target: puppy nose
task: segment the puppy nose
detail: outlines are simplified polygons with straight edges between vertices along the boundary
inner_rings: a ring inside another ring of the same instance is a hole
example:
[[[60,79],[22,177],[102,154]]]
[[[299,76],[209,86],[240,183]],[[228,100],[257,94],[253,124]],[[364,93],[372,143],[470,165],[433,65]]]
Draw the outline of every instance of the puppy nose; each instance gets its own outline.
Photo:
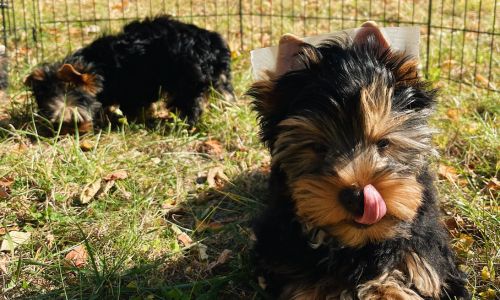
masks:
[[[340,191],[339,195],[339,199],[342,205],[350,212],[357,216],[363,215],[364,209],[364,194],[362,189],[351,188],[347,188]]]

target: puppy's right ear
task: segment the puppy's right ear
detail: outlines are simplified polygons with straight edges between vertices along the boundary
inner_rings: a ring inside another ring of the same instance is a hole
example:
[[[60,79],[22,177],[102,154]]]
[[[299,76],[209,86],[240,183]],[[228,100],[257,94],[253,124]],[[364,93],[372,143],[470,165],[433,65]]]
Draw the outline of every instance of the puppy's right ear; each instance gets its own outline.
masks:
[[[281,96],[275,90],[276,80],[287,73],[299,70],[306,68],[306,64],[317,62],[319,55],[314,47],[293,34],[287,33],[282,36],[279,41],[278,50],[275,69],[267,72],[269,78],[254,83],[251,88],[247,93],[254,98],[254,106],[261,117],[265,117],[274,114],[278,112],[281,100]]]
[[[305,56],[309,62],[313,62],[318,61],[318,56],[317,52],[313,50],[314,47],[308,44],[298,37],[292,34],[287,33],[281,37],[279,42],[277,58],[275,71],[273,75],[278,77],[283,75],[288,72],[303,69],[306,67],[304,57],[300,57]]]
[[[41,68],[35,68],[30,75],[29,75],[25,78],[23,82],[26,87],[32,87],[35,82],[40,82],[46,79],[46,75],[45,71]]]

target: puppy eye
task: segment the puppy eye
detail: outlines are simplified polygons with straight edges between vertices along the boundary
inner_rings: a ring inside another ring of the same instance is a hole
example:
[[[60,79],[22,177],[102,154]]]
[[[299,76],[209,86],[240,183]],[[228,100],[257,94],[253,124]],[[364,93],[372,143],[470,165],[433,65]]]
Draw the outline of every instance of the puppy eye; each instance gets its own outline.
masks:
[[[387,149],[390,144],[389,140],[387,139],[382,139],[380,140],[376,143],[377,147],[379,150],[383,150]]]

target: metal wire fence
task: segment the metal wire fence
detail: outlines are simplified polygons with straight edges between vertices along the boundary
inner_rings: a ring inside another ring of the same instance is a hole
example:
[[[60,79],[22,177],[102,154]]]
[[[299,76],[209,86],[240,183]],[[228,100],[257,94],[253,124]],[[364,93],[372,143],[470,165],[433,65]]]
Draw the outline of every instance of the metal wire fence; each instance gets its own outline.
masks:
[[[84,45],[103,33],[117,31],[125,23],[131,20],[162,13],[170,14],[181,20],[206,28],[218,31],[225,36],[233,50],[244,53],[252,49],[275,44],[282,33],[290,32],[303,36],[325,33],[358,26],[364,21],[373,20],[384,26],[419,26],[421,30],[421,59],[425,74],[431,78],[444,80],[499,93],[499,82],[500,64],[498,56],[500,45],[497,12],[497,0],[414,0],[410,1],[396,0],[373,1],[369,0],[302,0],[241,0],[237,1],[221,0],[17,0],[1,0],[1,37],[7,48],[11,64],[11,73],[20,74],[39,62],[59,58]]]

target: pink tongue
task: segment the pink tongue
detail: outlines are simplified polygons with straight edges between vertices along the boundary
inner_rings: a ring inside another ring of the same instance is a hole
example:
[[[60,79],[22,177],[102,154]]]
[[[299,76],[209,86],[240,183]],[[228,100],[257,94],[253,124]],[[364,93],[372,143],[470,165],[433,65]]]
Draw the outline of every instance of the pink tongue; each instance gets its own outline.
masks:
[[[374,224],[381,220],[387,211],[386,205],[382,197],[373,185],[370,184],[365,186],[363,190],[364,196],[364,212],[362,216],[355,219],[357,223],[368,225]]]

